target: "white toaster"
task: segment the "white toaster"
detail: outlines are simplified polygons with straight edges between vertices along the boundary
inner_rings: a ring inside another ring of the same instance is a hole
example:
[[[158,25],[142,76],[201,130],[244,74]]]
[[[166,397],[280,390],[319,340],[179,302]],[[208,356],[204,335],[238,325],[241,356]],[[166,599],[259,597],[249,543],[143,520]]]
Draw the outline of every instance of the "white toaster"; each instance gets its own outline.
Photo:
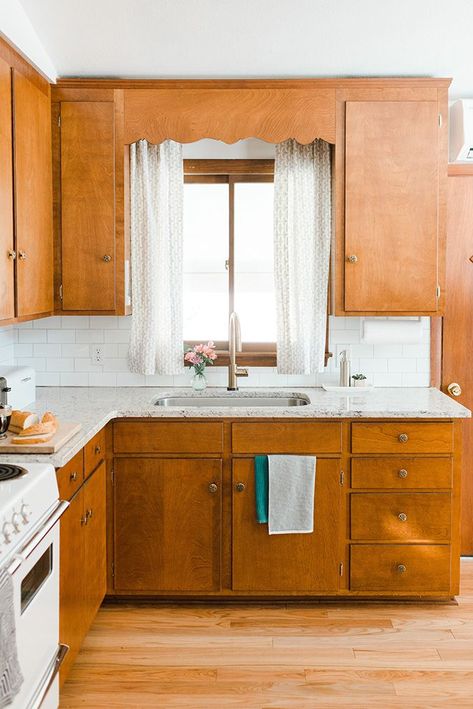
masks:
[[[13,366],[0,368],[0,404],[9,404],[15,409],[23,409],[34,402],[36,398],[35,370],[29,367],[16,367]]]

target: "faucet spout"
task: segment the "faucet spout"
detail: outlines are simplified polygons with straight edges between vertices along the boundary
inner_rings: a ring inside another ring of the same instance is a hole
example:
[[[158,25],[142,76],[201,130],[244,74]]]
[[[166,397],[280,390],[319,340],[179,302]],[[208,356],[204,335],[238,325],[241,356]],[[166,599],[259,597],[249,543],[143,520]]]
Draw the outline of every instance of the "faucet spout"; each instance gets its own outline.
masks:
[[[242,351],[240,322],[236,312],[231,312],[229,320],[229,353],[230,361],[228,369],[228,383],[227,390],[232,391],[238,391],[238,377],[244,377],[248,376],[248,371],[246,368],[238,367],[236,360],[236,353]]]

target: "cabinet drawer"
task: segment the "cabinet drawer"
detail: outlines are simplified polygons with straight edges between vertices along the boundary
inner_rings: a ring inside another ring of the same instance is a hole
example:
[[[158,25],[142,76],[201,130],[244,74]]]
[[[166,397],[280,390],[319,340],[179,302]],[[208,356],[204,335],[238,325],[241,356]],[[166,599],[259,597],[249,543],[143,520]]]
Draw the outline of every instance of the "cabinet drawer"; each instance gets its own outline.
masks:
[[[105,427],[91,439],[84,447],[84,459],[85,477],[87,477],[96,469],[99,464],[105,457]]]
[[[355,540],[400,540],[405,541],[426,540],[449,541],[451,532],[451,496],[450,492],[440,493],[357,493],[351,494],[351,538]]]
[[[78,453],[65,465],[56,471],[59,493],[60,498],[64,500],[70,500],[71,498],[80,487],[84,479],[84,462],[83,449]]]
[[[453,449],[453,426],[450,422],[442,423],[416,423],[399,421],[388,423],[352,423],[352,453],[451,453]]]
[[[233,423],[232,428],[232,449],[234,453],[255,453],[268,454],[273,453],[277,454],[330,453],[337,453],[341,451],[341,423],[263,423]]]
[[[363,545],[351,545],[350,562],[350,587],[351,591],[406,592],[448,592],[450,588],[450,560],[451,551],[448,545]]]
[[[435,489],[440,488],[452,488],[452,460],[448,458],[437,458],[392,457],[388,458],[364,458],[352,459],[351,488],[381,488],[404,489],[429,488]]]
[[[221,453],[223,446],[223,428],[220,422],[184,422],[118,422],[114,424],[114,452],[120,453]]]

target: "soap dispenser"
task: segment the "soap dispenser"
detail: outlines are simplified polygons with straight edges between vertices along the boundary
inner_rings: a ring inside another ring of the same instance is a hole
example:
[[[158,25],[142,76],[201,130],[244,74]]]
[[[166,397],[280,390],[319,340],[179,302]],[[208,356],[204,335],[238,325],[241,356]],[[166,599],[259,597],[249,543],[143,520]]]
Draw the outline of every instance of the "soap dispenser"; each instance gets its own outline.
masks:
[[[341,387],[349,387],[350,383],[351,367],[350,354],[348,350],[342,350],[340,357],[340,379],[339,383]]]

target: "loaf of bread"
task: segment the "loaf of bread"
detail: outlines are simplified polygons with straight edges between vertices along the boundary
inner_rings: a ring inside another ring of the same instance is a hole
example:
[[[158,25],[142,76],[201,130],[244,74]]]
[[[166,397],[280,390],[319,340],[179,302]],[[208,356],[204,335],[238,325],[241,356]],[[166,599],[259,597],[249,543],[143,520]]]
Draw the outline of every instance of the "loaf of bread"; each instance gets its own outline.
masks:
[[[46,442],[50,440],[54,435],[55,431],[49,433],[41,435],[20,436],[11,438],[11,443],[19,445],[33,445]]]
[[[12,413],[9,428],[8,430],[14,433],[19,433],[25,429],[39,423],[39,418],[37,414],[25,411],[13,410]]]
[[[36,423],[20,431],[19,436],[21,437],[42,436],[48,434],[54,434],[57,429],[57,420],[52,412],[46,412],[39,423]]]

